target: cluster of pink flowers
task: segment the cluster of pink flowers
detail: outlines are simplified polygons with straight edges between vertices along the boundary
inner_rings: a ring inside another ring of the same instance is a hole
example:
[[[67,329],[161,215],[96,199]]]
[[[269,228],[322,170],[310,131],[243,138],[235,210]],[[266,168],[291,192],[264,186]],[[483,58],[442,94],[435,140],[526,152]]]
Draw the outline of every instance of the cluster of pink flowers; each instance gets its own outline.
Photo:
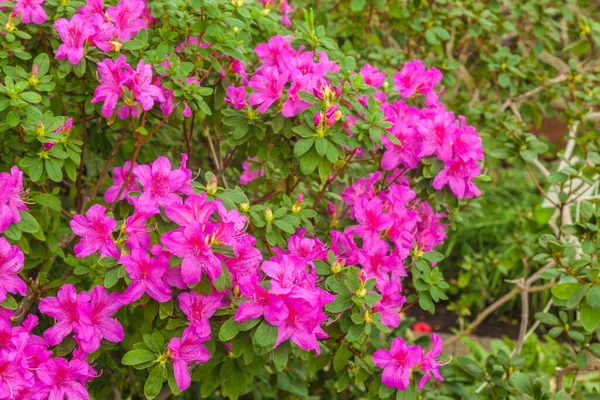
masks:
[[[100,85],[96,88],[91,103],[103,101],[102,114],[106,117],[111,117],[117,104],[121,100],[121,105],[117,114],[120,119],[126,119],[131,115],[137,118],[140,108],[145,111],[151,110],[155,102],[165,102],[165,96],[162,90],[153,83],[153,73],[152,66],[140,60],[135,70],[128,64],[124,56],[119,56],[116,61],[108,58],[98,64],[98,73],[100,77]]]
[[[90,0],[69,20],[63,18],[57,19],[54,25],[63,43],[59,47],[56,53],[56,59],[62,59],[66,58],[73,64],[77,64],[84,56],[86,42],[105,52],[119,51],[123,41],[128,41],[142,29],[147,29],[151,16],[144,0],[122,0],[115,6],[104,9],[103,0]]]
[[[4,232],[12,223],[18,223],[21,219],[19,210],[27,210],[27,207],[23,198],[24,191],[23,186],[23,172],[17,168],[19,167],[13,166],[8,174],[7,172],[0,173],[0,233]]]
[[[409,106],[402,100],[388,102],[388,94],[381,90],[386,84],[386,74],[368,64],[361,68],[360,74],[365,84],[377,89],[372,96],[378,103],[388,121],[392,124],[387,133],[395,139],[382,135],[383,153],[380,167],[385,170],[403,169],[412,171],[425,157],[434,156],[442,162],[445,167],[433,178],[432,186],[440,191],[446,184],[458,198],[470,198],[481,193],[472,180],[480,175],[483,152],[481,140],[474,127],[467,125],[465,118],[448,111],[438,99],[436,87],[442,80],[442,73],[434,68],[426,69],[420,60],[405,63],[402,70],[393,76],[394,86],[402,98],[410,98],[423,94],[426,103],[424,107]],[[313,119],[317,132],[325,132],[341,119],[340,104],[351,106],[349,99],[342,96],[338,87],[333,86],[325,76],[328,72],[339,73],[339,66],[335,62],[329,61],[325,53],[318,53],[318,62],[313,54],[301,47],[297,51],[291,47],[291,38],[275,36],[266,43],[258,45],[254,51],[262,62],[246,85],[228,87],[226,101],[235,109],[243,109],[249,106],[256,107],[258,112],[265,113],[274,103],[282,101],[281,114],[286,117],[294,117],[311,106],[299,96],[299,92],[311,93],[324,104],[324,111],[316,112]],[[342,126],[352,135],[352,128],[358,119],[354,114],[348,114]],[[368,96],[358,99],[366,108]],[[247,97],[248,88],[252,89]]]
[[[40,311],[61,318],[61,324],[45,332],[43,338],[32,333],[38,324],[38,318],[31,314],[18,326],[11,326],[12,311],[2,309],[0,315],[0,395],[4,399],[23,399],[34,400],[67,398],[86,400],[90,399],[86,387],[86,383],[99,375],[86,361],[88,352],[80,348],[75,350],[70,360],[60,357],[52,357],[52,352],[49,348],[60,335],[67,335],[74,329],[81,335],[80,342],[92,346],[104,337],[110,340],[115,338],[111,330],[113,326],[104,315],[108,312],[104,306],[107,302],[106,293],[102,287],[95,287],[90,297],[87,293],[76,294],[72,285],[64,285],[57,298],[45,298],[40,304]],[[100,335],[100,339],[95,341],[94,335]]]

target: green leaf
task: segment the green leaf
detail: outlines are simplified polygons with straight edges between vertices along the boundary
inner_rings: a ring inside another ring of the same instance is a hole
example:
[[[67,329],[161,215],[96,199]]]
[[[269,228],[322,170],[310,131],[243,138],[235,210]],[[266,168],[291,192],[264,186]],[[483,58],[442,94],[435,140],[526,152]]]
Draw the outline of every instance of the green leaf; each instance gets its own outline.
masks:
[[[53,159],[45,159],[44,162],[44,166],[47,173],[51,180],[55,182],[61,182],[63,178],[62,170],[61,169],[59,164]]]
[[[516,388],[519,393],[524,394],[529,394],[531,391],[531,379],[524,374],[516,372],[511,375],[509,379],[511,384]]]
[[[600,308],[600,284],[595,284],[590,290],[587,295],[587,303],[592,309],[596,309]]]
[[[571,53],[575,56],[581,56],[588,53],[590,49],[590,44],[588,40],[584,39],[575,43],[571,48]]]
[[[163,376],[163,367],[159,365],[153,368],[148,377],[145,383],[144,388],[144,393],[147,399],[153,399],[160,393],[164,381]]]
[[[42,98],[39,94],[32,92],[24,92],[20,94],[21,99],[30,103],[39,103],[42,99]]]
[[[231,276],[227,267],[226,268],[223,264],[221,265],[222,271],[221,275],[213,282],[213,283],[217,291],[221,292],[226,289],[230,289],[232,281]]]
[[[5,300],[0,303],[0,306],[10,310],[16,310],[18,307],[18,305],[16,301],[11,295],[7,294]]]
[[[557,298],[562,300],[566,300],[570,298],[575,292],[580,285],[581,284],[575,283],[562,283],[555,286],[551,289],[552,294]]]
[[[287,365],[289,357],[288,347],[288,343],[283,343],[275,349],[272,352],[274,364],[277,371],[282,371]]]
[[[363,10],[366,5],[366,0],[352,0],[351,3],[351,10],[354,12],[359,12]]]
[[[438,262],[443,260],[444,259],[444,255],[440,253],[433,251],[429,251],[431,252],[424,253],[423,256],[424,259],[431,262]]]
[[[230,317],[221,327],[219,333],[219,339],[224,342],[232,340],[239,332],[239,325],[234,319],[234,317]]]
[[[396,396],[396,400],[417,400],[418,396],[418,394],[417,390],[415,386],[416,384],[415,382],[411,382],[406,388],[404,391],[400,390],[399,389]],[[439,400],[440,398],[438,395],[437,399]]]
[[[290,234],[294,234],[296,232],[295,231],[294,227],[290,224],[280,219],[274,221],[274,225],[275,225],[280,229],[285,232]]]
[[[17,224],[17,226],[21,231],[29,233],[35,233],[40,230],[40,226],[37,221],[32,215],[27,212],[21,210],[20,212],[21,220]]]
[[[559,319],[555,315],[548,313],[539,312],[534,315],[536,319],[543,323],[548,325],[557,326],[561,325],[561,323]]]
[[[547,182],[554,184],[559,184],[564,182],[568,179],[568,175],[562,172],[555,171],[555,172],[550,173],[547,178]]]
[[[38,72],[38,77],[42,77],[48,72],[50,63],[48,55],[46,53],[42,52],[34,59],[33,64],[37,66]]]
[[[317,153],[321,156],[325,156],[328,150],[330,144],[328,140],[324,138],[320,137],[317,137],[315,141],[315,146]]]
[[[137,365],[156,360],[156,355],[150,351],[145,349],[135,349],[126,353],[122,358],[121,363],[124,365]]]
[[[593,309],[588,304],[583,304],[581,307],[581,321],[582,325],[587,332],[591,332],[595,331],[600,324],[600,308]]]
[[[300,158],[300,169],[303,174],[307,175],[313,172],[317,166],[320,160],[320,157],[314,149],[312,149]]]
[[[315,137],[310,137],[312,138],[303,138],[301,139],[295,144],[294,149],[294,154],[297,158],[303,155],[309,151],[312,147],[315,142]]]
[[[60,199],[56,196],[52,194],[48,193],[42,193],[32,196],[34,202],[40,205],[51,209],[57,211],[61,211],[62,208]]]
[[[334,371],[338,372],[345,368],[348,361],[352,355],[352,352],[344,344],[344,342],[342,342],[339,349],[336,352],[334,356],[333,361]]]
[[[10,110],[7,115],[6,117],[6,121],[9,127],[13,128],[17,126],[19,124],[20,120],[20,119],[19,115],[12,110]]]
[[[500,73],[498,77],[498,85],[503,88],[505,88],[509,86],[511,81],[510,78],[510,76],[506,73]]]
[[[278,328],[269,324],[267,321],[263,321],[256,330],[253,334],[252,338],[253,344],[258,354],[264,354],[268,352],[273,349],[277,340],[278,332]]]

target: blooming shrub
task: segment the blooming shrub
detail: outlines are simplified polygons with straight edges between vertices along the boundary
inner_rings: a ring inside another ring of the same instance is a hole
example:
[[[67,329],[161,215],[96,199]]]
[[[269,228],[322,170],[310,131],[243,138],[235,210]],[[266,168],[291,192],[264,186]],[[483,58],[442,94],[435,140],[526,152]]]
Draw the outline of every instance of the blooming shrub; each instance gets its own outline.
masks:
[[[108,4],[93,0],[81,5],[21,0],[7,4],[1,15],[4,85],[0,88],[5,169],[0,175],[0,244],[2,328],[0,397],[7,399],[145,397],[186,394],[194,381],[202,398],[217,392],[232,399],[262,387],[267,397],[279,397],[278,390],[300,397],[346,391],[368,391],[373,396],[414,396],[433,379],[442,381],[442,338],[407,345],[399,312],[416,304],[431,313],[448,286],[435,264],[444,257],[434,250],[444,239],[460,200],[477,197],[483,152],[478,132],[440,102],[442,73],[416,59],[389,76],[367,63],[358,70],[355,59],[342,56],[322,26],[315,26],[312,10],[290,30],[290,4],[279,0],[277,15],[274,2],[122,0]]]

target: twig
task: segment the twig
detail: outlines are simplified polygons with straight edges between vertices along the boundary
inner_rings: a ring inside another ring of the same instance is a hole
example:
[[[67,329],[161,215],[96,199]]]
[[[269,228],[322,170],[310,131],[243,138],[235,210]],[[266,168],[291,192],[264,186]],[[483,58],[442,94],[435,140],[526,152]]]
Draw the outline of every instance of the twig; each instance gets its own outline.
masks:
[[[87,197],[81,208],[80,213],[85,207],[85,206],[90,200],[95,198],[103,182],[103,181],[111,167],[119,148],[125,137],[128,127],[127,123],[122,130],[120,136],[118,137],[112,150],[101,173],[98,178],[98,181],[93,190],[90,196]]]
[[[322,188],[318,194],[313,205],[312,209],[315,210],[318,206],[323,197],[326,190],[335,180],[347,166],[350,162],[358,150],[358,147],[352,151],[346,160],[343,166],[338,170],[334,176],[327,179]]]
[[[275,189],[271,191],[260,197],[259,198],[250,200],[251,205],[264,203],[265,202],[283,192],[279,189]]]
[[[83,176],[83,172],[86,152],[87,138],[87,127],[85,110],[85,106],[82,102],[80,105],[82,115],[83,135],[83,140],[81,156],[80,162],[76,184],[75,208],[79,210],[81,205],[81,188]]]

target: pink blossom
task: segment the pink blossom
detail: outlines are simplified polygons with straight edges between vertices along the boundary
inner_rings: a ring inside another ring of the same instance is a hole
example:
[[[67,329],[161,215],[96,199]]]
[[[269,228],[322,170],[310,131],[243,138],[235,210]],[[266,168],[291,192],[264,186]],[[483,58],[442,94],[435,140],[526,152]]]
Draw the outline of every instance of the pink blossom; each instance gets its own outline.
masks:
[[[24,296],[27,292],[27,285],[18,276],[19,271],[23,268],[24,262],[24,255],[17,245],[11,245],[4,237],[0,237],[0,303],[6,299],[6,293],[18,293]]]
[[[249,82],[249,86],[256,91],[251,93],[248,100],[251,106],[261,105],[258,109],[259,112],[263,113],[275,102],[279,99],[287,80],[288,72],[281,73],[274,67],[266,67],[261,72],[254,75]]]
[[[249,287],[242,288],[243,295],[251,299],[241,303],[236,312],[235,317],[235,321],[240,322],[259,317],[264,316],[266,321],[272,325],[278,326],[288,315],[288,311],[282,298],[274,294],[269,293],[265,288],[259,285],[257,277]]]
[[[73,118],[71,117],[69,118],[67,118],[64,123],[57,128],[54,132],[59,132],[67,134],[69,134],[73,128]]]
[[[250,158],[242,163],[243,172],[240,177],[240,185],[247,185],[254,180],[260,177],[265,175],[265,172],[261,165],[257,163],[257,159],[256,157]],[[261,168],[256,168],[257,164]]]
[[[397,337],[393,340],[389,351],[384,349],[377,350],[372,356],[372,360],[374,364],[383,369],[382,384],[401,390],[405,390],[409,384],[413,368],[417,366],[421,361],[422,348],[418,346],[407,346],[402,338]]]
[[[187,194],[191,193],[191,187],[186,172],[181,169],[172,169],[169,159],[163,156],[159,156],[151,165],[139,165],[134,168],[133,172],[142,187],[142,193],[139,198],[139,202],[151,204],[157,206],[168,207],[175,203],[176,204],[181,203],[181,198],[177,193],[179,192]]]
[[[127,82],[131,87],[132,92],[135,96],[135,100],[142,105],[142,109],[147,111],[153,108],[154,101],[164,102],[165,98],[162,91],[157,86],[152,83],[153,74],[152,69],[152,65],[148,64],[145,64],[143,60],[140,60],[137,65],[136,70],[132,71],[131,80]],[[122,0],[121,2],[129,1],[127,0]]]
[[[23,173],[18,167],[13,166],[9,173],[4,172],[0,174],[0,233],[5,231],[10,224],[19,222],[21,218],[19,210],[28,210],[22,198],[23,188]]]
[[[402,290],[400,282],[398,279],[390,279],[388,275],[383,279],[377,279],[377,287],[382,297],[372,308],[373,312],[381,314],[380,322],[387,326],[389,328],[397,328],[400,324],[400,316],[399,309],[404,305],[406,298],[399,294]]]
[[[426,70],[421,60],[415,60],[415,61],[405,63],[402,70],[393,76],[394,83],[396,88],[403,98],[409,98],[418,93],[425,95],[430,100],[438,100],[433,89],[442,81],[442,75],[440,71],[435,68],[433,68]]]
[[[87,0],[86,6],[81,7],[78,11],[78,13],[85,16],[90,16],[101,15],[104,19],[104,13],[103,8],[104,10],[103,0]]]
[[[244,109],[246,106],[246,102],[245,98],[246,94],[246,87],[244,86],[237,87],[233,86],[229,86],[226,90],[226,96],[224,100],[225,102],[230,104],[234,109]]]
[[[74,286],[70,284],[64,284],[59,290],[56,297],[46,297],[41,300],[39,304],[39,311],[56,319],[56,324],[44,332],[44,338],[49,345],[57,345],[68,335],[73,331],[79,336],[83,338],[89,338],[93,332],[89,315],[86,311],[87,304],[90,300],[90,297],[85,291],[78,294]]]
[[[448,183],[450,190],[460,199],[465,198],[471,198],[475,196],[479,196],[481,192],[473,182],[472,179],[478,177],[481,171],[481,166],[473,160],[466,162],[460,159],[456,159],[446,163],[444,169],[433,179],[433,187],[438,190],[439,190]]]
[[[178,298],[181,309],[187,317],[191,324],[189,329],[193,331],[198,338],[205,339],[209,338],[211,330],[209,319],[223,304],[221,294],[214,294],[200,295],[192,291],[188,293],[181,293]]]
[[[378,198],[371,199],[359,198],[354,204],[354,215],[359,225],[351,228],[350,231],[354,231],[360,236],[364,238],[369,237],[379,237],[381,232],[393,226],[393,221],[392,217],[384,212],[384,203]]]
[[[121,191],[122,187],[126,180],[131,166],[131,162],[127,161],[122,168],[120,167],[113,168],[113,185],[107,189],[104,195],[104,199],[107,203],[111,203],[125,199],[129,193],[135,193],[140,191],[135,181],[135,176],[132,174],[125,188]],[[138,165],[135,163],[134,168]],[[121,193],[119,197],[116,196]]]
[[[179,390],[186,390],[191,385],[191,379],[188,364],[197,362],[204,363],[210,359],[210,354],[204,345],[202,345],[200,339],[193,333],[189,330],[185,330],[181,339],[177,337],[172,338],[168,344],[169,354],[173,362],[174,376]]]
[[[87,400],[90,398],[86,388],[86,382],[90,380],[95,376],[90,373],[95,372],[86,362],[78,359],[67,361],[62,358],[52,358],[40,365],[36,372],[38,379],[37,389],[45,396],[49,399],[60,399]]]
[[[45,0],[16,0],[14,9],[13,13],[17,14],[20,13],[22,22],[26,24],[33,22],[36,24],[42,24],[47,20],[47,15],[42,6]]]
[[[368,85],[374,88],[380,88],[385,81],[385,73],[379,71],[378,67],[374,67],[369,64],[366,64],[361,68],[360,73],[363,77],[363,81]]]
[[[188,225],[193,222],[205,223],[208,222],[211,216],[217,209],[217,203],[215,202],[206,200],[206,193],[202,193],[201,195],[193,194],[187,197],[183,204],[172,204],[169,208],[165,210],[167,216],[174,222],[183,227]]]
[[[126,41],[130,40],[132,35],[136,35],[139,31],[139,30],[147,27],[146,21],[144,20],[143,15],[147,7],[144,1],[140,0],[122,0],[115,6],[107,8],[106,13],[110,19],[115,25],[119,39]]]
[[[436,154],[439,159],[443,161],[450,161],[453,157],[451,139],[456,135],[455,131],[459,129],[459,127],[455,120],[453,113],[442,110],[434,110],[428,118],[424,118],[418,123],[417,128],[422,137],[421,145],[419,153],[420,157]]]
[[[103,338],[111,342],[116,343],[122,341],[124,337],[123,327],[116,319],[112,317],[123,304],[119,301],[121,294],[116,292],[108,294],[106,290],[103,286],[99,285],[93,288],[90,293],[91,303],[84,308],[84,311],[88,316],[93,333],[87,338],[82,336],[79,342],[83,350],[88,353],[92,353],[99,348]]]
[[[99,251],[100,257],[108,257],[119,258],[119,253],[115,243],[111,236],[111,234],[117,225],[117,221],[113,218],[106,215],[106,209],[103,205],[96,204],[89,209],[84,216],[79,214],[74,216],[70,223],[71,228],[76,235],[81,236],[81,240],[74,248],[76,256],[80,258],[86,257]]]
[[[418,385],[419,390],[423,390],[425,385],[432,375],[433,375],[435,379],[439,381],[444,381],[443,377],[439,373],[440,362],[438,361],[438,357],[441,353],[442,349],[442,341],[441,337],[435,334],[432,334],[432,347],[429,352],[425,353],[422,357],[420,369],[425,372]]]
[[[221,262],[212,251],[209,241],[209,236],[204,230],[202,223],[193,222],[184,228],[165,233],[162,238],[162,242],[171,253],[179,257],[183,258],[182,265],[182,277],[184,282],[189,285],[194,285],[200,282],[203,273],[206,273],[212,282],[221,275],[222,271]]]
[[[2,399],[7,399],[20,398],[19,396],[29,387],[34,387],[35,381],[33,373],[26,368],[27,364],[23,357],[23,355],[18,352],[2,349],[0,352],[0,376],[2,376],[2,380],[0,380],[0,395]]]
[[[288,59],[294,54],[294,50],[292,49],[290,41],[278,35],[269,39],[268,43],[264,44],[265,43],[260,44],[255,47],[255,52],[266,67],[273,66],[278,67],[280,72],[287,70],[287,66]]]
[[[129,255],[122,256],[118,262],[123,265],[132,281],[121,297],[122,304],[129,304],[139,299],[145,293],[158,302],[166,302],[172,298],[170,289],[163,279],[166,272],[169,267],[169,262],[167,258],[163,256],[155,258],[150,257],[143,249],[138,248],[134,248]]]
[[[84,56],[84,49],[85,41],[94,33],[86,18],[78,14],[74,14],[70,21],[64,18],[59,19],[53,24],[63,42],[59,47],[56,53],[56,59],[62,59],[67,58],[73,64],[77,64]]]
[[[91,103],[94,104],[100,101],[104,101],[102,108],[102,114],[106,117],[111,117],[121,94],[123,93],[123,88],[131,78],[132,71],[130,66],[126,62],[125,56],[121,55],[114,62],[108,58],[103,61],[98,63],[98,73],[100,76],[100,84],[95,90]]]

